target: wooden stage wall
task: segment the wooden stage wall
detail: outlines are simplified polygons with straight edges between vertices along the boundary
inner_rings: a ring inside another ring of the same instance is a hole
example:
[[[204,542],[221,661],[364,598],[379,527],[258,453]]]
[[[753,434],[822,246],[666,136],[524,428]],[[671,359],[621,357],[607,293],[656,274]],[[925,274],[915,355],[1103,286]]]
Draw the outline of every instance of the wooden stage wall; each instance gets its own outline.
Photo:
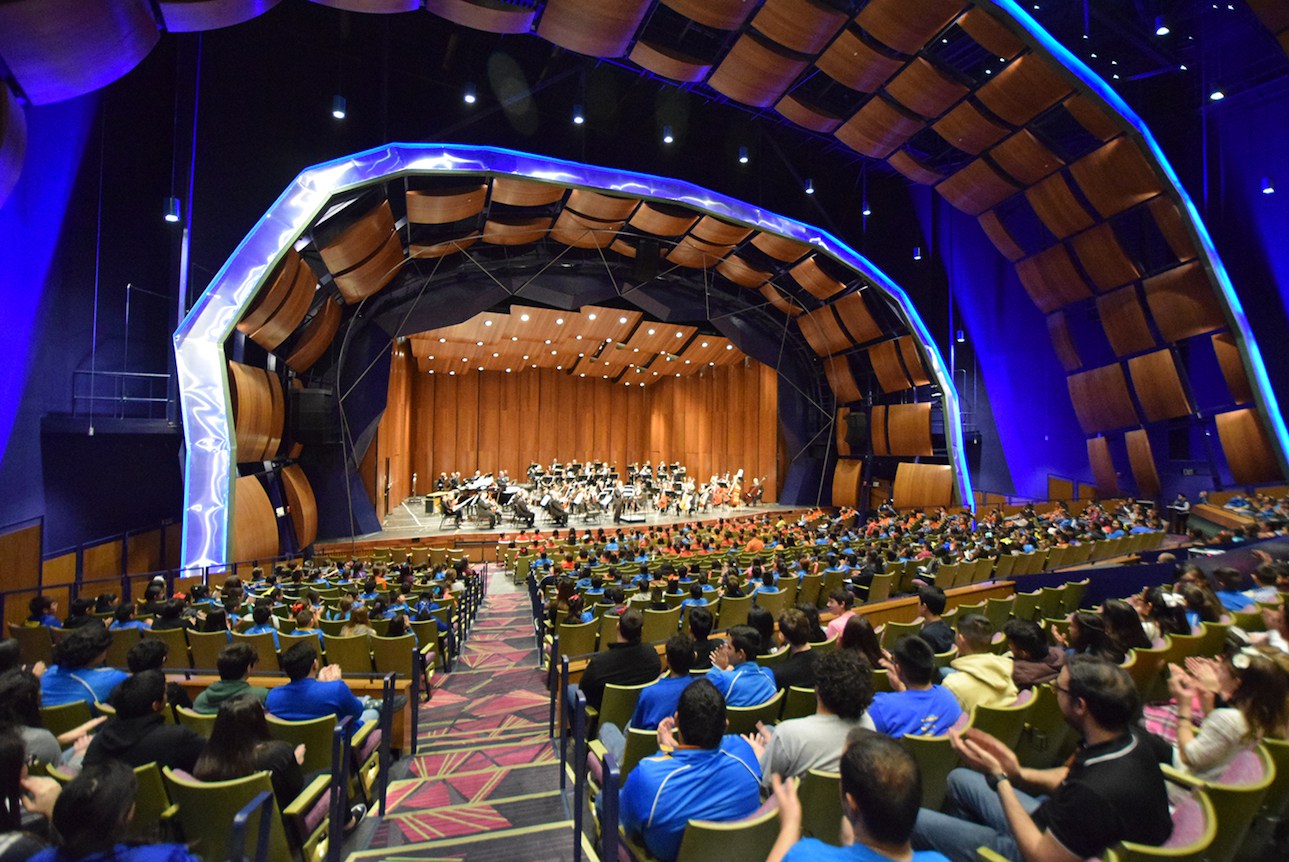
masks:
[[[765,500],[776,499],[780,443],[776,372],[761,363],[708,369],[702,377],[671,378],[643,387],[579,378],[553,370],[527,370],[516,374],[477,372],[453,376],[419,374],[405,344],[394,348],[387,407],[378,430],[374,463],[376,488],[384,488],[388,479],[390,505],[396,505],[411,492],[411,475],[417,473],[417,493],[426,493],[440,472],[504,471],[522,480],[531,462],[605,459],[623,471],[630,462],[682,462],[700,484],[712,474],[744,469],[748,478],[766,476]],[[385,516],[384,494],[376,494],[377,513]]]

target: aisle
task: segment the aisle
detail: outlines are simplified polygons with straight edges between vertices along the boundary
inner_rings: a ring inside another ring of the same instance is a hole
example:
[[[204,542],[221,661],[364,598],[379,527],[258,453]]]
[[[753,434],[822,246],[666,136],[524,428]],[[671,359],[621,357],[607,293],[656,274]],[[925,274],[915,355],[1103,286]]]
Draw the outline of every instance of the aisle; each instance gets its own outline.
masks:
[[[547,734],[549,702],[542,671],[537,670],[527,595],[522,592],[499,592],[510,586],[498,579],[483,606],[454,672],[436,677],[433,701],[421,708],[419,753],[409,764],[411,777],[390,783],[386,819],[377,826],[365,850],[351,854],[349,859],[436,859],[540,862],[573,859],[573,833],[558,786],[558,756]]]

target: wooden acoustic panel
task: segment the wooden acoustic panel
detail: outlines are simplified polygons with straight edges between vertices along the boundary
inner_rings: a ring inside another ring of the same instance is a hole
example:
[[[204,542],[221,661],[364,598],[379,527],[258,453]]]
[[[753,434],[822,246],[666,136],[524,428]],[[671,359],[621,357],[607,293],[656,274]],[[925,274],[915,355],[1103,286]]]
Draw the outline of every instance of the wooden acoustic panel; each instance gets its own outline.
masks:
[[[931,383],[930,377],[924,365],[915,340],[911,335],[905,335],[896,340],[902,361],[911,382],[916,386],[927,385]]]
[[[1056,237],[1063,239],[1090,227],[1095,220],[1079,202],[1062,174],[1055,173],[1042,181],[1028,188],[1025,193],[1027,199],[1042,222]]]
[[[477,232],[428,244],[417,243],[413,242],[408,247],[408,259],[423,260],[444,257],[461,251],[477,243],[481,237]]]
[[[643,68],[669,79],[681,82],[697,82],[706,78],[710,71],[711,65],[698,58],[667,46],[642,39],[635,43],[628,56],[630,60]]]
[[[769,256],[783,263],[794,263],[812,251],[811,247],[799,241],[783,237],[763,231],[759,231],[753,235],[751,241],[752,245]]]
[[[818,263],[816,257],[811,256],[795,266],[789,271],[789,275],[802,287],[818,299],[825,300],[838,293],[844,289],[844,284],[825,272]]]
[[[705,242],[716,245],[733,245],[743,242],[752,234],[752,228],[724,221],[713,216],[708,215],[701,218],[691,231],[692,235]]]
[[[804,309],[790,300],[772,284],[766,283],[758,288],[759,292],[780,312],[790,317],[794,317],[803,313]]]
[[[1146,298],[1156,325],[1163,336],[1173,342],[1224,327],[1226,323],[1224,312],[1204,269],[1199,262],[1191,262],[1152,276],[1143,282]]]
[[[1064,162],[1026,129],[1021,129],[1015,134],[1000,143],[991,150],[990,155],[996,164],[1011,177],[1026,186],[1030,186],[1064,166]]]
[[[1085,196],[1103,218],[1107,218],[1162,193],[1161,184],[1149,161],[1135,142],[1125,135],[1110,141],[1070,166],[1070,172]]]
[[[860,459],[839,459],[834,470],[832,496],[832,505],[837,507],[848,506],[854,508],[858,507],[863,463]]]
[[[317,280],[312,271],[299,254],[290,248],[270,277],[266,285],[260,288],[253,303],[236,327],[267,350],[273,351],[294,331],[307,312],[317,287]]]
[[[228,363],[230,392],[234,418],[237,463],[243,463],[263,461],[275,454],[280,445],[283,431],[285,407],[281,381],[277,375],[264,369],[231,361]]]
[[[1072,91],[1072,84],[1044,57],[1030,53],[1019,56],[977,90],[977,99],[997,117],[1017,127],[1023,126],[1040,113],[1055,104]]]
[[[1046,317],[1049,335],[1058,359],[1067,373],[1082,367],[1083,363],[1069,330],[1068,322],[1063,311],[1056,311]]]
[[[498,176],[493,179],[491,200],[493,204],[522,207],[534,207],[547,206],[563,199],[566,187],[510,176]]]
[[[1095,137],[1103,142],[1108,141],[1122,133],[1121,125],[1122,121],[1112,112],[1105,109],[1102,104],[1081,93],[1077,92],[1064,102],[1064,108],[1086,129]]]
[[[1008,128],[997,123],[986,117],[978,107],[968,100],[958,105],[931,127],[944,139],[958,149],[973,155],[978,155],[1004,138],[1008,133]]]
[[[1048,479],[1048,490],[1047,499],[1052,500],[1067,501],[1071,501],[1075,499],[1075,481],[1066,479],[1049,474]]]
[[[662,237],[680,236],[692,228],[698,220],[699,216],[691,210],[656,202],[645,202],[628,218],[628,224],[640,231]]]
[[[1269,436],[1263,426],[1262,420],[1251,407],[1217,414],[1215,418],[1219,438],[1234,482],[1238,485],[1253,485],[1282,480],[1286,478],[1283,474]]]
[[[756,268],[737,255],[731,254],[720,262],[716,269],[723,276],[738,285],[752,289],[758,288],[769,280],[773,273]]]
[[[661,4],[703,25],[719,30],[734,30],[741,26],[751,12],[757,7],[746,0],[661,0]]]
[[[865,301],[864,292],[858,291],[846,295],[836,301],[831,306],[855,343],[860,344],[882,337],[882,330],[873,317]]]
[[[965,4],[956,0],[871,0],[855,19],[857,24],[873,37],[896,51],[905,54],[912,54],[920,51],[931,37],[942,30],[963,11]]]
[[[487,185],[481,183],[456,188],[425,190],[408,190],[405,197],[408,221],[419,224],[446,224],[474,217],[481,213],[487,196]]]
[[[1117,355],[1121,357],[1147,350],[1155,345],[1155,339],[1146,320],[1145,313],[1138,299],[1135,286],[1129,286],[1120,290],[1098,297],[1096,301],[1098,313],[1110,344]]]
[[[297,550],[302,550],[313,544],[317,536],[318,518],[316,499],[310,484],[301,467],[295,463],[282,469],[280,473],[281,481],[297,542]]]
[[[201,32],[229,27],[249,21],[277,5],[280,0],[159,0],[158,5],[166,32],[173,33]],[[396,0],[404,7],[408,6],[410,0]],[[409,11],[408,7],[398,11]],[[416,3],[409,8],[416,9]]]
[[[334,282],[338,290],[347,303],[355,303],[378,292],[391,281],[405,262],[402,243],[397,232],[390,232],[381,246],[361,264],[341,274],[334,274]]]
[[[1024,49],[1024,44],[1001,21],[979,6],[975,6],[967,11],[957,22],[958,26],[977,43],[989,51],[991,55],[1008,60],[1012,59]]]
[[[885,91],[891,98],[911,111],[929,120],[940,116],[968,93],[968,88],[952,79],[923,57],[915,57],[897,76],[886,85]]]
[[[1191,236],[1189,223],[1182,215],[1176,204],[1164,195],[1151,200],[1147,205],[1156,223],[1179,262],[1189,261],[1197,257],[1197,252]]]
[[[886,394],[904,390],[912,387],[899,356],[899,349],[894,339],[874,345],[867,349],[868,358],[880,385]]]
[[[549,234],[550,238],[576,248],[606,248],[613,242],[624,223],[623,221],[606,221],[584,217],[569,209],[564,209],[559,215]]]
[[[806,103],[791,93],[787,93],[775,106],[776,111],[791,122],[810,130],[823,134],[831,134],[841,125],[842,117]]]
[[[986,159],[981,158],[972,162],[937,185],[936,190],[957,209],[970,215],[978,215],[994,207],[1014,194],[1019,190],[1011,181],[1001,175]]]
[[[552,226],[552,218],[548,216],[514,218],[516,217],[494,216],[486,221],[480,239],[486,243],[500,245],[527,245],[538,241],[546,236]],[[457,246],[456,251],[464,246]],[[411,255],[419,258],[421,255]]]
[[[796,318],[797,325],[814,351],[821,356],[826,356],[846,349],[852,345],[851,339],[842,328],[831,307],[827,306]]]
[[[1097,486],[1097,492],[1108,497],[1113,497],[1119,494],[1118,476],[1110,452],[1107,438],[1099,436],[1087,440],[1088,457]],[[1085,495],[1080,489],[1080,499]]]
[[[888,429],[888,409],[886,405],[873,405],[871,409],[870,434],[873,455],[885,456],[890,454],[890,449]]]
[[[842,355],[830,358],[824,360],[824,368],[827,379],[838,402],[845,403],[857,401],[862,397],[846,356]]]
[[[778,44],[797,52],[805,54],[815,54],[822,50],[846,22],[846,15],[834,8],[809,0],[766,0],[752,22],[753,28]]]
[[[565,204],[566,209],[571,210],[581,216],[599,221],[622,222],[628,219],[640,203],[637,198],[624,198],[607,195],[585,189],[574,188]]]
[[[1252,390],[1246,374],[1244,364],[1233,335],[1229,331],[1212,334],[1212,342],[1218,362],[1234,403],[1245,404],[1252,400]]]
[[[273,506],[263,484],[256,475],[238,477],[235,483],[232,537],[232,562],[246,562],[270,559],[278,555],[280,546],[276,518]]]
[[[923,119],[878,95],[869,99],[849,120],[836,130],[833,136],[857,152],[875,158],[886,158],[898,147],[904,144],[926,124]]]
[[[1067,380],[1070,397],[1081,426],[1087,435],[1138,424],[1139,420],[1128,391],[1126,379],[1122,367],[1117,363],[1070,375]]]
[[[579,0],[547,0],[536,31],[537,35],[565,49],[592,57],[605,58],[619,57],[625,54],[650,5],[649,0],[602,0],[589,4]]]
[[[848,417],[852,411],[850,407],[839,407],[836,413],[834,425],[834,437],[838,455],[843,457],[861,453],[853,452],[847,440]]]
[[[931,402],[910,404],[897,404],[888,406],[888,438],[890,454],[901,456],[929,456],[933,455],[931,433]]]
[[[716,265],[733,250],[733,245],[716,245],[702,241],[691,234],[683,237],[665,257],[670,262],[687,268],[706,269]]]
[[[842,32],[816,62],[816,66],[829,77],[846,87],[860,92],[873,93],[903,66],[903,60],[879,52],[865,42],[853,31],[847,30]]]
[[[1011,236],[994,211],[989,211],[981,214],[977,219],[987,236],[1003,256],[1014,263],[1027,255],[1026,250]]]
[[[516,35],[529,33],[537,11],[536,7],[493,3],[488,0],[425,0],[425,8],[430,12],[460,25],[485,32]]]
[[[754,107],[769,107],[781,98],[795,79],[807,67],[807,61],[784,48],[757,37],[751,32],[744,32],[707,80],[707,84],[715,90],[736,101]]]
[[[1147,421],[1151,422],[1189,415],[1193,410],[1180,378],[1172,350],[1164,349],[1134,357],[1128,361],[1129,372],[1137,398]]]
[[[1091,292],[1073,263],[1064,245],[1058,244],[1016,264],[1016,272],[1027,292],[1040,310],[1047,313],[1091,296]]]
[[[1073,237],[1071,243],[1081,266],[1091,279],[1098,290],[1105,291],[1114,289],[1137,279],[1141,274],[1134,262],[1128,257],[1109,224],[1101,223],[1088,230]]]
[[[1160,482],[1149,439],[1144,429],[1134,429],[1126,434],[1125,438],[1131,469],[1140,495],[1156,500],[1161,494]]]
[[[900,462],[897,467],[893,491],[893,504],[897,509],[947,507],[953,505],[953,479],[951,467],[946,465]]]
[[[923,185],[935,185],[944,178],[944,174],[933,169],[906,149],[900,149],[895,152],[887,159],[887,163],[901,174],[911,181]]]
[[[317,361],[331,344],[343,316],[342,305],[328,298],[303,331],[286,361],[288,366],[297,373],[303,373]]]

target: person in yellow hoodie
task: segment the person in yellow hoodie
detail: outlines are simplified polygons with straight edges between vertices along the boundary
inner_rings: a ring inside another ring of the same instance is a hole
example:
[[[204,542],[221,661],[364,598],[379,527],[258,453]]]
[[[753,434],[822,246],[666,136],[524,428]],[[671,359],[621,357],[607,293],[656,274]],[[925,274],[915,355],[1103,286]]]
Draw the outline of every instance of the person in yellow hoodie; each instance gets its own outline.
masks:
[[[993,626],[987,617],[979,614],[970,614],[959,620],[956,644],[960,655],[950,663],[952,672],[946,675],[943,685],[955,695],[964,711],[970,713],[974,706],[980,704],[993,707],[1014,704],[1018,691],[1012,677],[1013,667],[1011,658],[997,655],[991,649]]]

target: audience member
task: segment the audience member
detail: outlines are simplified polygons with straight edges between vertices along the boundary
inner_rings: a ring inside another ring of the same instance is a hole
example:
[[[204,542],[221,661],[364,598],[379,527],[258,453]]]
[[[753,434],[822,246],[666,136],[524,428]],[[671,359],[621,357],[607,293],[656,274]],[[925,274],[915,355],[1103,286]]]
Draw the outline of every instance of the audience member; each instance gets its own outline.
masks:
[[[127,668],[132,675],[148,670],[164,671],[168,656],[168,645],[163,641],[157,639],[145,638],[134,644],[127,653]],[[186,689],[178,681],[168,681],[166,688],[167,704],[192,709],[193,703]]]
[[[58,603],[49,596],[39,595],[32,598],[28,604],[30,613],[27,619],[30,623],[51,628],[61,628],[62,624],[57,615]]]
[[[88,744],[90,732],[104,721],[104,717],[95,718],[57,736],[43,726],[40,713],[41,697],[40,680],[31,672],[24,670],[12,670],[0,675],[0,726],[11,726],[19,733],[26,747],[25,763],[42,768],[47,765],[57,765],[78,758]]]
[[[657,679],[661,672],[661,662],[655,649],[650,645],[641,643],[643,616],[640,610],[632,608],[623,613],[616,624],[616,640],[607,651],[597,653],[589,662],[578,685],[570,685],[568,696],[570,707],[574,701],[575,690],[580,689],[586,696],[588,705],[598,709],[601,704],[605,684],[612,683],[622,685],[637,685]]]
[[[711,639],[710,636],[714,622],[712,612],[706,607],[696,607],[688,613],[690,633],[694,641],[695,658],[692,669],[705,670],[711,667],[710,653],[718,647],[722,639]]]
[[[942,686],[933,684],[935,673],[934,655],[930,646],[918,636],[900,638],[892,651],[892,659],[883,662],[888,671],[888,679],[894,691],[875,694],[868,713],[878,731],[897,738],[906,734],[927,735],[943,735],[963,714],[956,697]]]
[[[727,633],[729,638],[711,653],[712,668],[707,672],[707,678],[720,692],[728,706],[741,707],[761,704],[773,698],[778,689],[772,674],[756,664],[757,651],[760,645],[760,634],[750,626],[733,626]]]
[[[84,762],[86,767],[116,758],[135,768],[154,761],[160,765],[191,772],[206,742],[193,729],[166,721],[166,679],[159,670],[148,670],[130,676],[117,687],[112,696],[111,704],[116,711],[96,732],[85,753]]]
[[[656,730],[663,719],[674,714],[682,692],[692,680],[689,672],[694,658],[694,642],[688,635],[678,633],[670,637],[666,644],[668,674],[660,680],[645,687],[640,693],[634,710],[629,722],[629,727],[641,730]],[[611,723],[605,723],[599,728],[598,735],[600,740],[620,764],[625,748],[626,737],[623,729]]]
[[[795,608],[789,608],[779,616],[779,635],[789,653],[787,657],[773,667],[772,672],[777,688],[784,689],[793,686],[804,688],[814,688],[816,679],[815,666],[819,653],[811,649],[809,641],[810,628],[808,619],[803,612]]]
[[[277,718],[293,721],[313,719],[328,715],[335,715],[338,721],[348,718],[352,719],[349,732],[351,736],[364,724],[379,719],[379,710],[372,707],[371,702],[358,699],[343,681],[340,667],[332,663],[318,671],[318,650],[311,642],[305,641],[291,645],[282,656],[282,667],[291,682],[271,689],[265,701],[266,709]]]
[[[221,781],[243,778],[260,771],[268,770],[279,809],[285,809],[300,793],[304,786],[304,776],[300,768],[305,756],[305,744],[292,747],[290,743],[272,738],[261,701],[253,696],[243,694],[223,701],[219,706],[209,740],[194,767],[193,776],[204,781]]]
[[[970,712],[977,705],[994,707],[1009,705],[1015,702],[1018,690],[1012,679],[1012,659],[995,654],[992,650],[993,624],[982,614],[969,614],[959,621],[956,642],[959,654],[950,664],[953,671],[944,678],[943,686],[956,696],[964,712]]]
[[[1228,611],[1241,611],[1256,603],[1255,600],[1241,592],[1244,577],[1239,570],[1229,567],[1221,567],[1213,570],[1212,575],[1217,587],[1215,592],[1223,607]]]
[[[829,622],[825,630],[827,637],[832,638],[839,637],[848,621],[854,614],[853,608],[854,597],[847,589],[839,588],[830,593],[827,600],[827,611],[833,614],[834,618]]]
[[[244,642],[238,642],[223,647],[217,657],[217,667],[220,679],[209,686],[197,696],[192,707],[195,711],[204,714],[217,714],[224,703],[236,697],[248,697],[264,704],[270,691],[264,687],[250,685],[247,679],[259,660],[258,654],[254,647]]]
[[[128,676],[118,669],[102,667],[112,638],[108,631],[101,626],[78,628],[53,647],[53,665],[47,669],[41,677],[42,699],[44,706],[56,706],[84,700],[92,708],[100,702],[105,702],[116,686]]]
[[[1018,689],[1026,689],[1055,680],[1068,655],[1061,648],[1051,645],[1041,627],[1031,620],[1012,618],[1004,625],[1004,632],[1012,658],[1012,679]]]
[[[944,653],[949,651],[955,643],[955,635],[953,629],[941,618],[947,603],[944,591],[937,586],[920,586],[919,591],[918,617],[922,621],[921,636],[932,648],[935,653]]]
[[[847,622],[838,641],[839,649],[856,650],[874,668],[878,667],[887,656],[880,643],[880,639],[866,615],[853,615]]]

